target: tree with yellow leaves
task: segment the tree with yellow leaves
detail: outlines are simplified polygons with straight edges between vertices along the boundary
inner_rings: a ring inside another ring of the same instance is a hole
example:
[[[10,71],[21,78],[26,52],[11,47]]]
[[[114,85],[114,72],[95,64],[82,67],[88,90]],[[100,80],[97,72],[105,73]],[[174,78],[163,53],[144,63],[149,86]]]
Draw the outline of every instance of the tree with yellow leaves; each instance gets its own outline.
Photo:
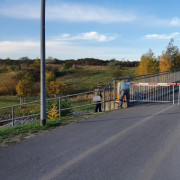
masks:
[[[54,72],[50,71],[46,71],[46,83],[48,83],[52,81],[55,81],[56,78]]]
[[[159,71],[159,64],[158,62],[154,56],[154,54],[151,49],[147,52],[147,53],[142,55],[140,63],[137,69],[137,71],[138,75],[142,75],[146,74],[155,73]]]
[[[49,112],[47,117],[50,119],[54,119],[59,117],[59,113],[57,112],[57,108],[58,108],[56,104],[53,104],[51,110],[50,108],[50,112]]]
[[[163,54],[160,59],[159,65],[160,71],[170,71],[172,67],[172,63],[168,57],[167,54]]]
[[[23,102],[23,98],[27,96],[32,94],[33,92],[33,85],[34,81],[33,77],[29,74],[27,73],[23,78],[21,81],[20,79],[16,87],[17,96],[21,97],[20,98],[20,104],[24,103]]]
[[[48,83],[47,86],[47,93],[49,96],[53,96],[56,97],[58,95],[62,95],[66,94],[68,88],[66,84],[63,82],[58,82],[52,81]]]

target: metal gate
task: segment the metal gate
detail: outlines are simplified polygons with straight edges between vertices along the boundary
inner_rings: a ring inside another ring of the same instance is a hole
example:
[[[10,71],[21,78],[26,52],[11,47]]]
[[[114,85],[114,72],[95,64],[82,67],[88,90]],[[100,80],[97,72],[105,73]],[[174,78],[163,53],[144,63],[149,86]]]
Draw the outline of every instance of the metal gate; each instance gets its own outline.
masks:
[[[177,84],[175,83],[130,83],[130,101],[135,101],[152,102],[168,102],[172,101],[174,106],[174,99],[175,101],[174,94],[174,86]]]
[[[180,104],[180,83],[177,83],[177,86],[179,86],[178,99],[178,107]]]

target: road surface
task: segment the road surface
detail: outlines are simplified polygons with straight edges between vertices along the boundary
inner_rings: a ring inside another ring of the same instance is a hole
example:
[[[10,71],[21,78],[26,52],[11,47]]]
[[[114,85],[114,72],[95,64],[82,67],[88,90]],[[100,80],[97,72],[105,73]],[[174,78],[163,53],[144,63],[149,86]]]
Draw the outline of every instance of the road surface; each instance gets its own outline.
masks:
[[[150,103],[148,104],[140,104],[129,108],[103,114],[81,121],[64,126],[51,131],[11,145],[0,149],[0,180],[34,180],[38,179],[43,180],[102,180],[180,180],[180,106],[173,106],[172,103]]]

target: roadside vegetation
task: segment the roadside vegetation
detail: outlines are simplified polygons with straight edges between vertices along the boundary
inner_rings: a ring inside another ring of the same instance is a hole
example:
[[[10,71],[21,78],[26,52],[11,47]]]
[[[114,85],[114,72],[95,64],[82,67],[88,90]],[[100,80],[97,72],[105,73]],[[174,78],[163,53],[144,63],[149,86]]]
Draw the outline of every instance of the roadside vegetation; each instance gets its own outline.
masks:
[[[40,126],[39,120],[31,123],[11,127],[0,128],[0,147],[6,146],[15,142],[19,142],[23,140],[34,136],[41,133],[44,133],[53,129],[56,128],[66,125],[70,123],[82,120],[90,117],[97,116],[99,114],[89,113],[88,114],[72,116],[67,116],[59,118],[53,119],[47,119],[46,124],[46,126]]]

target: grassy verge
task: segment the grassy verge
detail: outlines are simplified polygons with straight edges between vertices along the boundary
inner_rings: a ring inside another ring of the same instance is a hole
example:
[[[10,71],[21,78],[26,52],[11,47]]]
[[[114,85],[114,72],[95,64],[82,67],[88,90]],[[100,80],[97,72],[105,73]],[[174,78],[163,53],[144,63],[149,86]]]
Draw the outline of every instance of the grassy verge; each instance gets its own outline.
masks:
[[[15,142],[21,141],[37,134],[45,132],[53,129],[59,127],[69,124],[69,123],[78,121],[91,117],[98,115],[99,114],[91,113],[87,114],[74,116],[70,116],[62,117],[57,119],[51,120],[47,119],[46,126],[41,127],[39,121],[34,122],[26,124],[16,126],[12,127],[1,128],[0,131],[0,147],[5,146],[11,144]]]
[[[19,104],[19,98],[16,96],[0,96],[0,107],[13,106],[11,105]]]

